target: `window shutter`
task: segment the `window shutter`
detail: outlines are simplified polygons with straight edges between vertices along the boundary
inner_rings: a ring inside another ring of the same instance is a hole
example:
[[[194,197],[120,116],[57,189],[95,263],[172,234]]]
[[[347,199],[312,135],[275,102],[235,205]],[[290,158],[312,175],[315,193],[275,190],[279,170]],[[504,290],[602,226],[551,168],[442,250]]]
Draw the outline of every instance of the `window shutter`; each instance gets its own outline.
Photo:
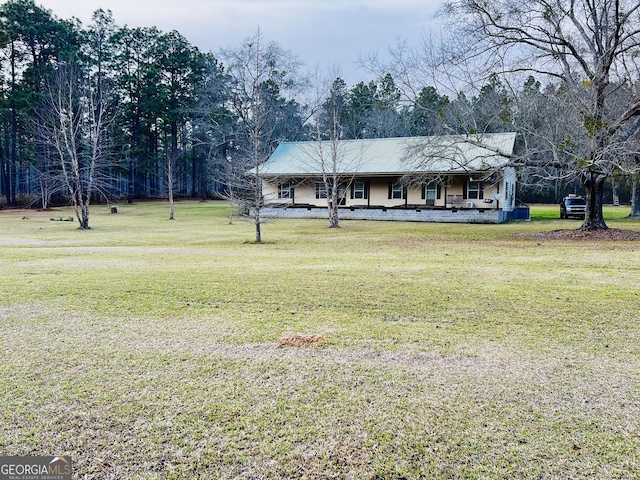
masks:
[[[405,185],[402,190],[402,197],[403,199],[407,199],[408,197],[408,189]]]
[[[294,199],[295,197],[295,189],[292,185],[290,188],[290,191],[291,199]]]
[[[463,184],[463,199],[467,199],[467,193],[468,183],[466,180]]]
[[[355,195],[355,183],[352,183],[350,189],[350,198],[353,199],[354,199]]]
[[[439,183],[437,186],[437,198],[438,200],[441,199],[441,186]]]
[[[478,186],[479,190],[479,194],[478,197],[479,199],[483,199],[484,197],[484,184],[483,182],[479,182]]]
[[[421,199],[424,200],[426,199],[426,186],[424,183],[421,188]]]
[[[392,199],[393,189],[393,184],[394,183],[390,182],[388,184],[388,199]]]
[[[369,195],[370,184],[367,182],[366,184],[365,182],[364,199],[368,199]]]

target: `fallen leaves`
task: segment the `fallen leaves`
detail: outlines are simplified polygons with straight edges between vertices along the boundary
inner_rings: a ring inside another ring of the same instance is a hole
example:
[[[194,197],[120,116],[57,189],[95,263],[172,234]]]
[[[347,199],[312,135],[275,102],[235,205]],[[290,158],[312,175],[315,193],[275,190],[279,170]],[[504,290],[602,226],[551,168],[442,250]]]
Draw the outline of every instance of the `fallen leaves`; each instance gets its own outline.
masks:
[[[571,230],[557,230],[549,232],[538,233],[533,236],[536,238],[546,240],[597,240],[620,241],[625,241],[640,240],[640,232],[631,230],[627,230],[610,228],[605,230],[600,230],[584,231],[579,229]]]

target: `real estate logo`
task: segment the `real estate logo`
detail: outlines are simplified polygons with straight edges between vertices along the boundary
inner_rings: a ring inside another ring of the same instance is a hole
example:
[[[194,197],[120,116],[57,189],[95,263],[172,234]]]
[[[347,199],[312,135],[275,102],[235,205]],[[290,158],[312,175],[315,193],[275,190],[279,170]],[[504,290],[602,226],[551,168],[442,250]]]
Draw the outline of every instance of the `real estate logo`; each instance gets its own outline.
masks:
[[[72,480],[72,464],[71,457],[67,456],[43,457],[45,456],[36,456],[32,457],[0,457],[0,480]]]

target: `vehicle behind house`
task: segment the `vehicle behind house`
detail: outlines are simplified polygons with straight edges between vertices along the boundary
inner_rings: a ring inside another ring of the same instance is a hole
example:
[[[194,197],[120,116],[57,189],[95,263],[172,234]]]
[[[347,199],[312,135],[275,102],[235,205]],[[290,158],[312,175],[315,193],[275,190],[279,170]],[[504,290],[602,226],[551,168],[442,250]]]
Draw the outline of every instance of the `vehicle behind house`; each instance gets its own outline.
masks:
[[[560,205],[560,218],[563,219],[573,217],[584,219],[586,214],[586,203],[585,198],[572,194],[563,199]]]

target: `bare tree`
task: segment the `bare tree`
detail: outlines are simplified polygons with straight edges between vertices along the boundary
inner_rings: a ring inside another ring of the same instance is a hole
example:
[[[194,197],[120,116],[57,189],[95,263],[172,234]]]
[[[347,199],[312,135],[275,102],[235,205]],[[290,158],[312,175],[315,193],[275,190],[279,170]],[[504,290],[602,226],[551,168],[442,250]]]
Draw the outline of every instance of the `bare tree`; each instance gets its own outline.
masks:
[[[346,104],[346,84],[339,76],[333,82],[327,92],[323,92],[321,86],[322,82],[318,82],[317,97],[318,108],[314,112],[314,133],[315,147],[306,153],[305,163],[309,163],[313,170],[321,173],[323,189],[318,194],[326,197],[330,228],[339,228],[339,205],[349,190],[353,178],[355,165],[346,165],[353,162],[353,158],[347,159],[345,148],[345,143],[342,139],[343,133],[343,121]]]
[[[504,79],[527,73],[542,77],[545,82],[555,85],[557,108],[554,118],[567,124],[564,130],[555,129],[559,138],[545,138],[533,131],[527,138],[535,140],[525,151],[522,164],[526,166],[544,166],[536,163],[544,159],[546,167],[556,167],[563,172],[572,171],[579,177],[586,191],[587,213],[582,230],[607,229],[602,212],[603,183],[613,172],[630,164],[628,160],[635,148],[632,139],[640,126],[637,116],[640,112],[640,98],[632,89],[635,79],[634,57],[640,46],[640,3],[634,0],[533,0],[527,3],[516,0],[453,0],[445,3],[442,12],[455,26],[458,39],[466,40],[464,50],[458,49],[448,58],[449,62],[473,61],[477,65],[482,64],[485,72],[498,74]],[[540,154],[544,149],[548,155]]]
[[[56,153],[62,180],[69,194],[81,229],[89,229],[90,205],[93,194],[100,189],[102,171],[109,159],[107,134],[109,121],[107,95],[103,86],[93,81],[89,74],[83,75],[77,64],[61,62],[57,65],[48,82],[44,98],[45,106],[43,117],[45,136],[47,142]]]
[[[525,143],[513,165],[523,167],[525,175],[566,183],[578,177],[586,192],[588,208],[582,230],[607,229],[602,212],[603,183],[614,173],[632,174],[640,169],[637,161],[640,100],[637,86],[640,76],[635,60],[640,43],[640,2],[629,0],[534,0],[528,3],[517,0],[448,0],[441,9],[441,16],[449,21],[446,30],[450,34],[438,39],[426,36],[423,46],[412,48],[401,41],[393,51],[392,66],[380,65],[375,57],[363,60],[374,72],[391,71],[410,100],[425,83],[432,82],[441,91],[458,92],[458,98],[447,106],[446,126],[451,133],[485,133],[509,129],[518,131]],[[488,103],[489,111],[474,108],[495,79],[499,79],[512,104],[506,113]],[[521,89],[528,77],[541,82],[543,88],[535,101]]]
[[[287,104],[286,100],[295,98],[305,83],[297,74],[300,65],[296,57],[291,52],[283,50],[276,42],[265,42],[259,29],[251,38],[244,42],[240,48],[223,51],[222,55],[229,73],[233,78],[230,94],[231,98],[229,109],[237,120],[235,145],[237,154],[231,160],[242,162],[240,168],[234,168],[235,172],[242,170],[241,185],[234,189],[237,200],[252,219],[255,225],[255,242],[262,242],[261,226],[263,221],[261,211],[265,204],[262,188],[261,173],[261,166],[268,158],[281,138],[279,134],[283,126],[289,119],[281,115]]]

